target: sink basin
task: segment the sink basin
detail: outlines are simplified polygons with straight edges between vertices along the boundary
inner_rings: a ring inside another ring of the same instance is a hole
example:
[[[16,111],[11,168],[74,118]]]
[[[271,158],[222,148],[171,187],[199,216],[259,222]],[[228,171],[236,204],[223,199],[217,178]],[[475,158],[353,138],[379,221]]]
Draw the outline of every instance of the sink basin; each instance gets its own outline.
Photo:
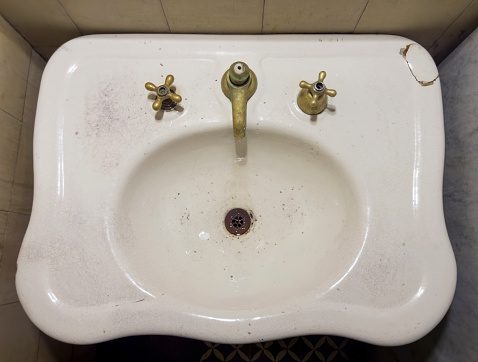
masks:
[[[118,203],[119,216],[114,227],[115,233],[113,249],[118,251],[118,262],[136,282],[154,296],[164,293],[208,308],[225,309],[265,308],[278,300],[285,300],[308,293],[312,284],[317,292],[325,292],[345,274],[359,254],[363,239],[357,206],[357,198],[350,179],[334,158],[306,139],[272,131],[250,131],[245,142],[231,140],[229,128],[208,133],[182,137],[159,147],[141,162],[125,180]],[[252,227],[247,234],[240,236],[230,234],[222,222],[227,211],[236,207],[251,211],[253,220]]]
[[[307,334],[337,334],[380,345],[397,345],[412,342],[429,332],[442,318],[451,303],[456,284],[456,265],[444,223],[441,196],[444,148],[440,84],[434,62],[422,47],[405,38],[390,36],[281,35],[277,36],[105,35],[78,38],[62,46],[49,61],[43,76],[37,112],[34,143],[35,194],[31,220],[18,259],[17,288],[20,301],[31,320],[48,335],[69,343],[93,343],[129,335],[168,334],[228,343],[246,343]],[[233,139],[230,101],[221,93],[221,74],[236,60],[245,60],[258,77],[258,89],[249,101],[246,139]],[[314,81],[322,69],[327,71],[327,85],[338,90],[323,113],[312,117],[301,112],[296,103],[300,80]],[[172,111],[154,111],[144,84],[150,80],[160,84],[169,73],[175,75],[175,90],[184,100]],[[252,223],[244,235],[232,235],[226,228],[225,215],[234,208],[244,209]]]

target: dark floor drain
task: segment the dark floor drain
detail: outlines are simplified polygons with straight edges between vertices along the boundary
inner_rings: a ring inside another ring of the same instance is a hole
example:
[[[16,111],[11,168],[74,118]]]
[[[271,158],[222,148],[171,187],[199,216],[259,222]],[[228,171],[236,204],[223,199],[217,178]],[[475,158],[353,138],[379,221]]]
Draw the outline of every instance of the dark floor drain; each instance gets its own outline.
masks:
[[[231,234],[236,235],[241,235],[245,233],[249,230],[251,223],[251,217],[247,211],[239,208],[229,210],[225,218],[225,224],[226,228]]]

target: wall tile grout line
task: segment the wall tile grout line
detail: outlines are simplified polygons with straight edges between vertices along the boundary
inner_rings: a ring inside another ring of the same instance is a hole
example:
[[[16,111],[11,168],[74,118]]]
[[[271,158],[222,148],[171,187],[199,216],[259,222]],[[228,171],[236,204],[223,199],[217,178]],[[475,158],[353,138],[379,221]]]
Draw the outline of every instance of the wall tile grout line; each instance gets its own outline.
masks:
[[[24,212],[13,211],[9,211],[11,210],[5,211],[4,209],[4,213],[5,212],[18,215],[29,216],[31,215],[31,212],[23,213]]]
[[[33,50],[37,52],[37,53],[41,58],[47,62],[48,61],[48,57],[47,59],[44,55],[42,55],[36,50],[40,47],[33,47]]]
[[[168,27],[169,33],[171,33],[171,29],[167,18],[166,13],[164,9],[164,7],[162,3],[162,0],[159,0],[161,6],[165,19],[166,23]]]
[[[355,31],[357,27],[360,22],[360,21],[364,14],[368,5],[371,0],[367,0],[367,3],[366,3],[362,12],[352,32],[353,33],[355,33]]]
[[[23,122],[23,117],[25,109],[26,97],[28,85],[28,81],[30,74],[32,59],[32,55],[33,49],[32,47],[30,54],[30,58],[28,70],[27,75],[27,80],[25,89],[22,116],[20,132],[18,138],[16,154],[15,163],[11,188],[10,193],[10,198],[8,208],[9,213],[10,211],[13,195],[13,191],[15,182],[15,178],[18,164],[18,159],[20,147],[21,139],[23,132],[24,123]],[[8,226],[8,221],[9,217],[7,220],[7,224]],[[5,240],[6,242],[6,237]]]
[[[38,340],[37,345],[36,356],[35,361],[38,362],[39,358],[40,344],[40,333],[38,333]]]
[[[12,214],[27,216],[30,216],[31,214],[31,212],[24,212],[12,211],[8,210],[0,209],[0,212],[3,212],[9,214],[11,213]]]
[[[64,12],[68,17],[78,31],[81,35],[84,35],[77,25],[73,20],[70,15],[66,10],[60,0],[57,0],[58,3]]]
[[[264,34],[264,25],[265,9],[265,4],[266,0],[263,0],[262,18],[261,23],[261,34]]]
[[[29,82],[30,73],[32,64],[33,52],[34,51],[33,48],[31,48],[29,65],[27,75],[27,79],[24,95],[24,101],[22,113],[22,118],[21,120],[23,126],[24,113],[25,111],[26,99]]]
[[[12,29],[14,29],[17,34],[22,37],[23,40],[29,45],[33,48],[33,46],[23,35],[18,29],[13,26],[7,18],[2,14],[0,14],[0,18],[1,16],[9,25]],[[6,112],[5,112],[5,113],[9,114]]]
[[[9,213],[7,213],[7,218],[5,224],[4,234],[1,246],[0,253],[0,263],[4,264],[3,263],[3,252],[5,249],[7,238],[7,233],[8,227],[10,220]],[[1,305],[7,305],[19,302],[17,300],[16,302],[12,302],[3,304]],[[12,184],[12,190],[13,188],[13,182]]]
[[[0,240],[0,264],[2,261],[3,252],[4,248],[6,239],[6,234],[8,223],[8,219],[9,219],[8,215],[8,211],[6,211],[7,217],[4,228],[3,233],[3,240]],[[13,185],[12,183],[12,187],[13,189]]]
[[[23,123],[22,120],[23,119],[20,119],[13,115],[1,108],[0,107],[0,111],[1,111],[6,114],[12,117],[16,120],[22,123]],[[23,112],[22,115],[23,117]]]
[[[39,331],[38,336],[37,345],[36,356],[35,361],[39,362],[38,361],[40,349],[40,337],[41,331]],[[36,329],[36,326],[35,327]]]
[[[432,44],[430,47],[430,49],[434,49],[433,48],[446,33],[451,26],[461,17],[463,13],[465,13],[468,8],[477,0],[471,0],[469,4],[466,6],[464,8],[450,23],[444,30],[437,38]]]
[[[13,176],[12,184],[10,192],[10,197],[8,209],[8,212],[10,212],[11,205],[13,194],[13,186],[15,182],[15,177],[17,169],[18,163],[18,158],[20,146],[21,137],[23,132],[23,123],[22,126],[21,126],[18,138],[17,148],[15,161],[15,165],[14,169]],[[8,218],[7,220],[7,225],[8,223]]]
[[[0,307],[4,306],[16,304],[21,302],[17,301],[19,300],[12,302],[11,302],[0,304]]]

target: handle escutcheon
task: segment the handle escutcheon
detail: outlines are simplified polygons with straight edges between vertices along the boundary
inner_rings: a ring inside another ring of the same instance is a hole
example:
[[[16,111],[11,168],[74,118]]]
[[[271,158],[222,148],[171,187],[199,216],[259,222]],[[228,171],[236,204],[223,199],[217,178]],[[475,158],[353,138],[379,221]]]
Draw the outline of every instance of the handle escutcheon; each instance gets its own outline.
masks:
[[[169,110],[173,109],[176,105],[182,101],[182,97],[174,92],[171,88],[174,81],[174,75],[167,75],[166,79],[164,84],[157,87],[152,82],[147,82],[145,85],[146,90],[151,91],[156,93],[156,99],[153,104],[152,107],[155,111],[159,111],[161,109],[165,110]]]
[[[301,110],[305,113],[311,115],[316,115],[322,112],[326,108],[328,101],[328,97],[335,97],[337,94],[336,90],[328,89],[323,82],[326,76],[326,71],[321,71],[316,82],[312,84],[302,80],[299,84],[299,87],[302,88],[297,98],[297,102]]]

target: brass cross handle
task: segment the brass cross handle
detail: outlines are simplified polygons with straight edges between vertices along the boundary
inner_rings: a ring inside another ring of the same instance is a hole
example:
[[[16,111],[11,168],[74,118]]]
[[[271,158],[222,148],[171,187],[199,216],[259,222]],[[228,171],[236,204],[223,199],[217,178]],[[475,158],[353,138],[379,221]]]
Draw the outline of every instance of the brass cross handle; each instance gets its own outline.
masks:
[[[327,89],[323,82],[326,76],[326,71],[320,71],[318,79],[315,83],[311,84],[305,81],[301,81],[299,84],[300,88],[302,88],[297,97],[297,102],[301,110],[305,113],[311,115],[316,115],[322,112],[326,108],[328,101],[328,96],[335,97],[337,93],[334,89]]]
[[[156,99],[152,106],[155,111],[159,111],[161,109],[169,110],[174,108],[176,105],[182,101],[182,97],[178,94],[177,94],[172,90],[170,88],[174,81],[174,75],[167,75],[166,79],[164,84],[157,87],[152,83],[148,81],[145,85],[145,88],[149,91],[156,92]]]

